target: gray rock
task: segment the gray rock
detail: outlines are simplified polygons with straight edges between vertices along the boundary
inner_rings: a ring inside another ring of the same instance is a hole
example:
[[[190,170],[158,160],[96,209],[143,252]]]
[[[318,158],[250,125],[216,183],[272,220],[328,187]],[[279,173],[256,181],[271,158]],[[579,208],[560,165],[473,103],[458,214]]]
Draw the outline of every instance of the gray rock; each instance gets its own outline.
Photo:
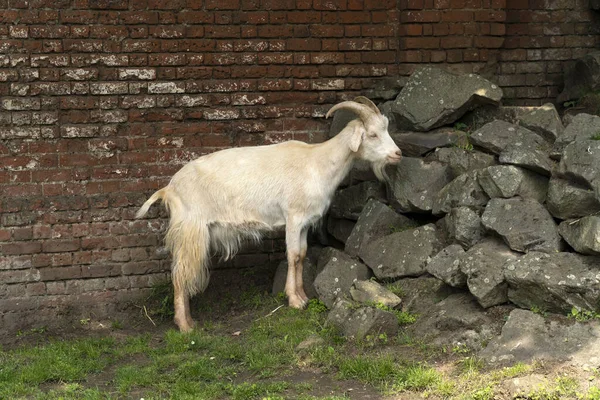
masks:
[[[470,207],[481,207],[486,205],[489,199],[479,184],[477,176],[479,171],[472,171],[467,173],[460,175],[438,192],[434,199],[432,206],[432,212],[436,215],[449,212],[452,208],[469,206]]]
[[[554,164],[549,156],[549,152],[538,148],[533,148],[526,145],[522,146],[518,143],[507,146],[500,154],[499,159],[500,164],[507,164],[519,166],[535,172],[545,176],[550,176],[554,167]]]
[[[500,165],[486,168],[480,171],[478,177],[478,181],[485,192],[490,198],[510,198],[515,196],[519,196],[523,198],[532,198],[541,203],[545,201],[548,189],[548,178],[528,170],[514,166],[508,165]]]
[[[430,260],[426,267],[427,272],[451,286],[461,288],[466,287],[467,281],[467,276],[462,271],[460,267],[460,261],[465,252],[461,245],[454,244],[447,247],[442,250]]]
[[[371,199],[380,199],[382,200],[386,198],[385,190],[385,186],[379,182],[373,182],[367,181],[340,190],[335,194],[330,207],[330,214],[337,218],[343,218],[357,220],[367,202]]]
[[[562,313],[568,312],[573,308],[600,311],[600,258],[592,256],[586,256],[565,252],[550,254],[538,252],[531,252],[522,257],[505,264],[505,278],[509,285],[509,300],[520,307],[530,309],[534,307],[547,311]]]
[[[467,140],[465,133],[451,128],[443,127],[426,133],[422,132],[408,132],[404,131],[391,134],[392,138],[401,150],[404,155],[410,157],[419,157],[431,151],[436,148],[450,146]]]
[[[350,289],[350,295],[353,300],[359,303],[368,305],[381,304],[388,307],[393,308],[397,307],[401,303],[401,299],[391,291],[385,288],[375,281],[370,280],[366,281],[357,281]]]
[[[447,285],[443,281],[428,275],[424,276],[404,278],[394,281],[392,285],[401,292],[402,304],[402,309],[408,312],[420,315],[428,314],[437,303],[446,298],[458,290]]]
[[[476,146],[495,154],[499,155],[508,147],[512,145],[518,145],[523,148],[538,149],[543,150],[549,150],[550,144],[537,134],[525,128],[503,121],[492,121],[471,134],[471,142]]]
[[[574,141],[566,147],[563,153],[563,156],[560,162],[558,175],[574,181],[593,189],[597,200],[600,199],[600,141],[594,140]]]
[[[487,308],[496,305],[504,303],[508,301],[508,288],[504,276],[503,265],[507,262],[518,258],[518,254],[512,251],[501,241],[497,239],[490,238],[474,246],[463,255],[459,260],[461,270],[467,277],[467,285],[470,291],[482,307]]]
[[[328,316],[326,323],[336,327],[341,331],[343,335],[349,338],[359,340],[363,339],[368,335],[378,335],[384,333],[389,337],[395,336],[398,332],[399,326],[397,318],[393,313],[372,307],[358,307],[351,302],[340,298],[333,306]]]
[[[459,123],[463,124],[469,127],[471,131],[475,131],[485,125],[496,120],[508,122],[514,124],[518,124],[519,119],[524,115],[538,108],[536,107],[512,106],[504,106],[484,105],[469,112],[459,120]]]
[[[392,100],[398,95],[402,88],[407,82],[408,78],[403,76],[400,77],[394,76],[392,77],[385,77],[381,79],[374,79],[371,83],[367,82],[364,88],[364,94],[367,98],[374,99]]]
[[[395,101],[392,109],[394,113],[398,115],[398,122],[400,126],[406,126],[409,130],[427,131],[440,126],[452,123],[469,111],[483,104],[493,104],[498,105],[502,97],[502,90],[497,86],[475,74],[455,75],[437,68],[425,67],[413,73]]]
[[[345,109],[340,109],[333,114],[332,122],[330,127],[329,136],[332,137],[336,135],[344,129],[349,122],[353,120],[358,118],[356,114],[352,111]]]
[[[351,220],[345,219],[335,218],[330,216],[327,220],[327,232],[333,236],[337,240],[343,243],[345,243],[350,235],[356,223],[356,222]]]
[[[600,217],[595,215],[591,216],[587,216],[579,219],[563,221],[559,226],[559,233],[572,248],[579,253],[594,255],[600,255]]]
[[[481,240],[484,235],[484,229],[481,223],[481,219],[479,214],[470,208],[466,207],[452,208],[445,218],[445,228],[448,235],[448,239],[456,242],[464,248],[469,248]]]
[[[535,361],[566,362],[572,366],[598,365],[600,358],[600,324],[596,321],[588,323],[572,323],[561,320],[549,322],[541,316],[527,310],[514,309],[510,314],[500,336],[492,339],[486,348],[479,352],[479,356],[484,361],[492,365],[512,365],[518,362],[523,362],[529,364]]]
[[[448,148],[439,148],[427,159],[438,161],[448,165],[450,167],[453,177],[459,176],[468,172],[478,170],[497,164],[494,156],[489,154],[473,150],[469,151],[458,147],[452,147]]]
[[[552,177],[549,182],[546,207],[553,216],[560,219],[565,219],[576,218],[595,213],[600,212],[600,204],[595,196],[594,190],[580,186],[570,181]]]
[[[452,294],[430,305],[426,311],[418,315],[416,322],[404,328],[404,332],[408,335],[438,346],[458,346],[476,350],[481,349],[485,344],[499,333],[503,322],[502,318],[492,317],[480,306],[470,294],[462,292]],[[500,307],[496,307],[496,314]]]
[[[563,133],[559,136],[554,144],[550,156],[556,159],[560,159],[567,145],[576,141],[587,141],[598,135],[600,132],[600,117],[598,116],[582,113],[580,113],[573,117],[572,121],[566,127]]]
[[[510,199],[490,199],[482,216],[482,222],[485,228],[494,232],[501,236],[511,249],[522,252],[539,251],[550,253],[555,253],[561,250],[562,245],[556,224],[546,209],[539,203],[532,199],[522,199],[517,197]]]
[[[391,170],[391,185],[390,202],[394,208],[401,212],[427,212],[431,211],[434,198],[438,192],[452,180],[451,172],[449,167],[439,162],[432,162],[428,163],[416,158],[405,157]]]
[[[392,111],[393,105],[393,99],[392,101],[388,101],[378,106],[378,107],[382,114],[388,118],[388,132],[391,134],[397,133],[398,129],[397,125],[396,116]],[[395,98],[396,96],[392,97]]]
[[[306,295],[310,298],[317,298],[317,293],[314,287],[314,283],[317,272],[317,266],[310,258],[306,257],[303,264],[303,282]],[[286,260],[280,262],[276,270],[272,288],[272,294],[275,295],[284,292],[288,268],[288,264]]]
[[[371,268],[378,279],[398,278],[409,276],[417,276],[423,274],[429,258],[435,254],[442,248],[442,244],[438,238],[435,225],[430,224],[419,227],[391,234],[375,240],[362,247],[359,256]]]
[[[397,213],[388,206],[375,199],[371,199],[364,208],[345,243],[345,249],[346,253],[352,256],[357,256],[362,246],[374,239],[399,231],[417,226],[416,222],[402,215]]]
[[[564,132],[564,127],[556,109],[552,103],[546,103],[540,107],[524,115],[519,118],[519,124],[545,138],[548,142],[552,143]]]
[[[371,273],[368,267],[340,251],[332,248],[329,248],[322,251],[318,262],[318,266],[322,266],[314,281],[314,286],[319,299],[330,308],[338,297],[349,293],[349,290],[353,283],[362,280],[366,280],[371,277]]]
[[[562,103],[571,100],[577,99],[589,92],[600,90],[600,51],[595,51],[587,54],[583,57],[577,60],[574,66],[565,72],[564,81],[564,88],[557,98],[558,103]]]
[[[343,187],[351,186],[366,181],[377,181],[377,178],[373,171],[371,164],[369,162],[362,160],[356,160],[353,166],[348,175],[342,182],[340,186]]]

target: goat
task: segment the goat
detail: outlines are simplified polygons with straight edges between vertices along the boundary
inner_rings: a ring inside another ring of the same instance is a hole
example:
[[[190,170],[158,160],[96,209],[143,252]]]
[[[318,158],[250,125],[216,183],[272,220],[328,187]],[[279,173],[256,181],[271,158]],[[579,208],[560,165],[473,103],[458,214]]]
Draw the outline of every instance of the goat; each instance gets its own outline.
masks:
[[[302,276],[303,263],[307,250],[307,235],[309,228],[317,223],[327,210],[337,187],[349,172],[356,158],[370,162],[377,177],[381,180],[387,179],[384,169],[386,165],[398,163],[403,155],[388,133],[388,120],[368,98],[360,96],[353,101],[344,101],[334,106],[327,112],[326,119],[338,109],[352,110],[360,118],[351,120],[339,134],[321,144],[309,144],[297,141],[290,141],[269,145],[244,148],[230,148],[203,156],[184,165],[172,178],[167,186],[155,192],[138,211],[136,218],[142,218],[154,202],[161,199],[170,214],[170,220],[165,242],[172,255],[172,279],[174,287],[175,322],[182,332],[193,330],[194,323],[189,308],[189,297],[205,290],[209,279],[209,251],[220,251],[226,259],[234,256],[243,240],[250,238],[259,240],[262,232],[285,226],[285,232],[288,267],[285,290],[290,307],[303,308],[309,300],[304,292]]]

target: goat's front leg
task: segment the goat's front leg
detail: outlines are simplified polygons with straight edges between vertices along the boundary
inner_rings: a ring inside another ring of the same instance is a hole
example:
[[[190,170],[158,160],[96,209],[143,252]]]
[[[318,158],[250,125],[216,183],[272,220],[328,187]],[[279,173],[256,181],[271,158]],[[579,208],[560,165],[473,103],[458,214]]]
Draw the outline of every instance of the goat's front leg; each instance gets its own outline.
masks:
[[[295,276],[296,282],[296,292],[303,300],[306,305],[309,299],[304,290],[303,283],[303,263],[306,256],[307,250],[307,242],[308,226],[302,229],[300,237],[300,247],[299,260],[296,266]]]
[[[295,308],[300,309],[304,308],[306,302],[297,292],[297,280],[296,273],[298,264],[302,261],[300,260],[301,246],[301,236],[302,228],[288,221],[286,228],[286,245],[287,251],[288,269],[285,288],[285,292],[288,298],[289,306]],[[300,275],[300,280],[302,280],[302,276]],[[300,268],[300,273],[303,271]]]

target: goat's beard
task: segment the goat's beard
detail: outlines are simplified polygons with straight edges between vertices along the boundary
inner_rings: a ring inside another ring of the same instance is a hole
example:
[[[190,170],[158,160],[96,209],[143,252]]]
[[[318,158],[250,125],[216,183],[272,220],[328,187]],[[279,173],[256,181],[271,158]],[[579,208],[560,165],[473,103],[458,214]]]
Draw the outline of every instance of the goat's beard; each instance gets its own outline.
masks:
[[[384,161],[379,161],[372,163],[372,169],[374,173],[379,180],[384,182],[389,183],[390,181],[389,177],[385,169],[387,168],[388,162]]]

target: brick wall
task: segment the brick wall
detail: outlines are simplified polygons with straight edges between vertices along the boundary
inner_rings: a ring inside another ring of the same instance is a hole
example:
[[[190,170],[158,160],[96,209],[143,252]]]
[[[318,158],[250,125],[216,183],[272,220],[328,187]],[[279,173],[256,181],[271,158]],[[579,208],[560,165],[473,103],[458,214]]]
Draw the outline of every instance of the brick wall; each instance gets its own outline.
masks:
[[[600,12],[591,10],[589,0],[507,0],[506,27],[506,38],[500,57],[500,68],[497,82],[504,88],[505,96],[511,99],[513,104],[540,104],[545,101],[554,101],[561,87],[565,69],[573,65],[573,61],[600,47]]]
[[[136,221],[132,215],[151,192],[164,185],[181,164],[200,155],[227,147],[270,143],[290,139],[322,141],[329,126],[323,116],[332,104],[364,93],[374,96],[386,81],[407,75],[419,65],[436,62],[456,69],[488,73],[499,68],[499,79],[512,102],[540,102],[555,96],[561,72],[571,60],[598,45],[596,32],[590,31],[597,21],[586,1],[528,0],[106,0],[0,0],[0,327],[56,322],[56,312],[108,313],[118,305],[147,294],[154,283],[167,277],[169,258],[161,246],[166,214],[158,207],[152,208],[150,220]],[[282,241],[272,237],[257,249],[249,249],[225,268],[269,264],[282,258]]]
[[[590,0],[400,0],[400,32],[399,74],[408,75],[424,63],[443,64],[448,68],[463,72],[477,72],[497,82],[504,90],[506,104],[533,105],[555,100],[561,86],[564,71],[571,66],[574,60],[600,47],[600,12],[592,10]]]
[[[146,295],[155,282],[166,279],[170,259],[161,246],[166,216],[159,206],[152,209],[151,219],[136,221],[133,214],[151,192],[165,185],[171,175],[189,160],[221,148],[269,143],[290,139],[323,141],[328,126],[323,117],[332,104],[359,94],[368,82],[397,74],[396,62],[398,14],[395,1],[369,0],[310,1],[268,0],[33,0],[0,0],[0,166],[0,327],[45,323],[58,312],[104,314],[114,309],[110,306]],[[238,256],[226,268],[266,264],[281,259],[285,247],[276,237]]]

